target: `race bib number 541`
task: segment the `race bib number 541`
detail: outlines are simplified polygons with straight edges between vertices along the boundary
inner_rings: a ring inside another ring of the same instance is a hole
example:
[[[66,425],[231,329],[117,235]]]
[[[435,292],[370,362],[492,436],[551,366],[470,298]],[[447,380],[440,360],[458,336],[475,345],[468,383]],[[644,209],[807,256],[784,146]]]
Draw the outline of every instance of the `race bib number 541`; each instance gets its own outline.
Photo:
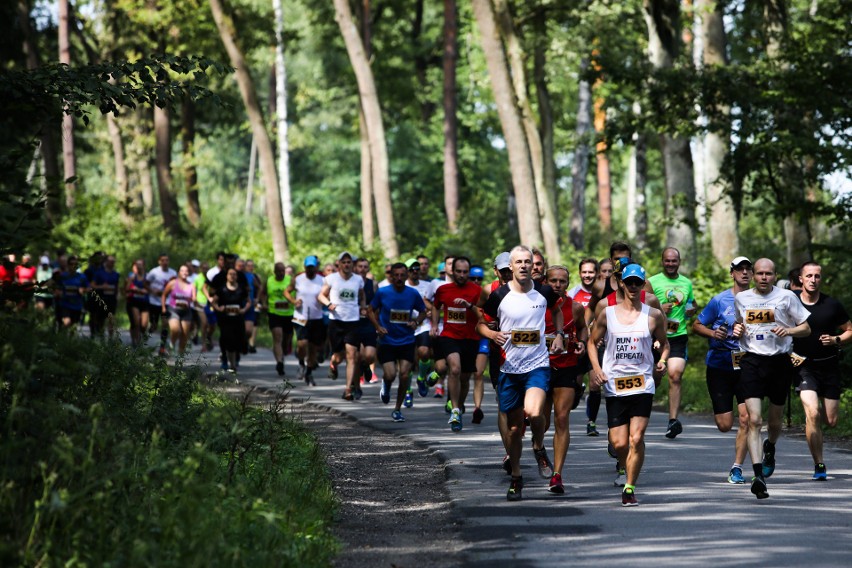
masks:
[[[745,322],[748,324],[770,324],[775,323],[774,309],[746,309]]]

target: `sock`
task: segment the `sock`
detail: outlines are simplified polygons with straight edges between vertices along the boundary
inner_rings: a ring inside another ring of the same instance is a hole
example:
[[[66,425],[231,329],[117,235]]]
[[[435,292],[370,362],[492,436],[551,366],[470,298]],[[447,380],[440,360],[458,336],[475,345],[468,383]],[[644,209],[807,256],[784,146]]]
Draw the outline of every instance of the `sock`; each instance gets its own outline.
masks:
[[[762,469],[762,465],[763,464],[759,463],[757,464],[753,464],[753,469],[755,476],[759,477],[763,477]]]
[[[590,391],[587,397],[586,410],[586,414],[589,421],[596,422],[601,403],[601,391]]]
[[[625,492],[634,492],[635,488],[635,485],[627,484],[625,484],[624,489]]]
[[[742,465],[739,463],[735,463],[737,462],[733,463],[732,468],[742,468]]]

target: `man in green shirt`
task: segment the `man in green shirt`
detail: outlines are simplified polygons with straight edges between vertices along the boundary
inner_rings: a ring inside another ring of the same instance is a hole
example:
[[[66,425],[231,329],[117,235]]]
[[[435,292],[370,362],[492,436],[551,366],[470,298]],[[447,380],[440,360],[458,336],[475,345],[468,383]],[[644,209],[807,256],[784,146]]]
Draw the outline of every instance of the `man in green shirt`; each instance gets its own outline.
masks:
[[[261,292],[262,304],[267,308],[269,317],[269,325],[273,338],[273,351],[276,362],[276,370],[279,376],[284,376],[284,361],[285,351],[284,346],[292,343],[294,306],[295,300],[288,290],[291,283],[291,277],[286,274],[286,268],[283,263],[279,262],[274,265],[274,274],[268,278],[265,289]]]
[[[681,262],[680,252],[675,247],[668,247],[663,250],[662,257],[663,272],[652,276],[649,280],[667,318],[667,336],[671,350],[667,362],[667,371],[669,378],[669,421],[665,437],[672,439],[682,432],[683,428],[678,418],[681,395],[681,381],[685,368],[687,357],[687,320],[695,315],[696,308],[691,281],[678,273]]]

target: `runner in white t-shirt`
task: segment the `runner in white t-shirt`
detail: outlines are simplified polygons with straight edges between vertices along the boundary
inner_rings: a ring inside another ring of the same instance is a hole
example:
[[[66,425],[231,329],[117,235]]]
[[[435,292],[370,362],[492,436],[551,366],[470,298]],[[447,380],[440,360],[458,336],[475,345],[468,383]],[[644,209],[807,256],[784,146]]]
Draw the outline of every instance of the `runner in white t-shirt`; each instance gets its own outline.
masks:
[[[165,253],[161,253],[158,258],[158,266],[150,270],[146,276],[146,280],[149,285],[149,293],[148,300],[151,307],[149,311],[150,322],[149,333],[153,334],[157,327],[160,327],[160,343],[159,352],[162,357],[167,354],[166,347],[169,331],[167,318],[161,318],[162,304],[162,293],[169,281],[177,277],[177,273],[173,269],[169,268],[169,256]]]

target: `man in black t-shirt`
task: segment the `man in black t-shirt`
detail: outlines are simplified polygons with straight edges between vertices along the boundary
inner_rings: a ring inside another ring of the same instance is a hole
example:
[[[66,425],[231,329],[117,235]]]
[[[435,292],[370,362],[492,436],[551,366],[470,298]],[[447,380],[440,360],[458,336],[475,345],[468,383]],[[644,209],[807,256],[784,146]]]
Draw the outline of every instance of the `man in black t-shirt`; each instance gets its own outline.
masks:
[[[844,307],[837,300],[819,291],[822,284],[821,266],[815,262],[807,262],[801,269],[802,290],[795,292],[811,314],[807,321],[812,331],[808,337],[794,339],[794,364],[799,363],[798,370],[797,388],[806,416],[806,437],[815,465],[812,480],[824,482],[827,478],[826,467],[823,461],[823,437],[821,427],[820,399],[823,405],[825,420],[828,427],[834,427],[837,422],[841,387],[839,363],[840,356],[839,345],[852,342],[852,323]]]

